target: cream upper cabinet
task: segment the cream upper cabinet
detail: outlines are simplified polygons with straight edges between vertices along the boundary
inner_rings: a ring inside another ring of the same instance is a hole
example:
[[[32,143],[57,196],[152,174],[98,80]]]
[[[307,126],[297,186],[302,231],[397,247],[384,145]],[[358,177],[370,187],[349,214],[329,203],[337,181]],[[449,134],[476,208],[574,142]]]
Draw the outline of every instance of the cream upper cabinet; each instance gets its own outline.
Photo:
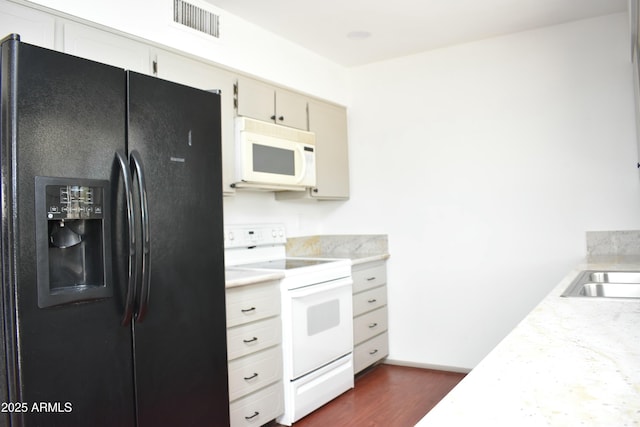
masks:
[[[151,74],[150,50],[149,46],[126,37],[70,21],[64,21],[62,51],[69,54],[134,71],[145,74]]]
[[[629,20],[631,41],[630,45],[631,49],[631,55],[632,61],[635,60],[637,61],[636,55],[636,51],[640,45],[640,33],[639,29],[640,27],[640,13],[639,0],[629,0],[628,4]]]
[[[276,87],[261,81],[241,76],[238,80],[236,88],[236,106],[238,115],[279,124],[304,130],[308,130],[307,115],[307,98],[300,94]]]
[[[304,130],[308,130],[307,98],[300,94],[282,89],[277,89],[275,93],[275,122],[279,124]]]
[[[346,108],[314,100],[310,100],[309,105],[309,130],[316,134],[316,176],[317,182],[315,187],[311,189],[311,197],[321,199],[349,199],[349,167],[348,150],[347,119]]]
[[[261,81],[243,77],[239,77],[237,82],[236,91],[236,99],[237,115],[244,116],[265,121],[274,121],[275,117],[275,91],[273,87]]]
[[[55,37],[55,18],[45,13],[27,7],[3,1],[0,4],[0,39],[10,34],[15,33],[20,35],[21,41],[38,46],[53,49]]]
[[[155,50],[153,54],[154,59],[154,66],[157,77],[205,90],[219,90],[221,95],[221,130],[222,152],[222,171],[223,191],[225,195],[232,195],[235,191],[231,186],[234,176],[234,161],[235,157],[234,144],[234,92],[235,74],[221,68],[164,50]]]

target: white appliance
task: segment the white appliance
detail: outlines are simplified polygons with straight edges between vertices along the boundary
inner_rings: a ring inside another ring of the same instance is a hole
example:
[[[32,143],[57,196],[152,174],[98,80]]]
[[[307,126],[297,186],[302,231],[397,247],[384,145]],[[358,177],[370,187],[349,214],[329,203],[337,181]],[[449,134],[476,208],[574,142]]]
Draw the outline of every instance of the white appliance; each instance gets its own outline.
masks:
[[[236,129],[236,181],[232,186],[236,188],[253,188],[269,190],[288,190],[301,191],[316,185],[315,133],[243,117],[237,117],[235,123]]]
[[[282,334],[284,398],[285,414],[277,419],[279,424],[290,425],[354,386],[353,356],[352,285],[350,260],[340,259],[286,258],[286,237],[283,225],[275,224],[225,226],[225,264],[228,269],[236,269],[281,272],[285,277],[281,280]]]

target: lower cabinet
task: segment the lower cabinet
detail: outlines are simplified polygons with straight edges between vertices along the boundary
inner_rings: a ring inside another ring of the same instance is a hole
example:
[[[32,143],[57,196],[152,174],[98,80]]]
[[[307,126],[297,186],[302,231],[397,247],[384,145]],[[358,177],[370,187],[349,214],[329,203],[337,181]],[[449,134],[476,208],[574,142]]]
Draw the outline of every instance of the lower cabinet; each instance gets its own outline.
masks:
[[[354,350],[354,373],[357,373],[378,362],[388,355],[388,333],[386,331],[356,346]]]
[[[280,306],[280,290],[278,281],[270,281],[226,289],[227,320],[227,342],[229,389],[231,427],[250,426],[262,426],[284,413],[284,404],[282,380],[282,360]]]
[[[357,373],[382,360],[388,355],[388,331],[386,266],[385,261],[375,261],[370,263],[358,264],[352,267],[353,286],[354,360],[354,372]]]
[[[261,392],[249,395],[242,399],[237,400],[230,403],[230,427],[243,426],[261,426],[269,422],[283,413],[283,389],[280,382],[263,389]]]

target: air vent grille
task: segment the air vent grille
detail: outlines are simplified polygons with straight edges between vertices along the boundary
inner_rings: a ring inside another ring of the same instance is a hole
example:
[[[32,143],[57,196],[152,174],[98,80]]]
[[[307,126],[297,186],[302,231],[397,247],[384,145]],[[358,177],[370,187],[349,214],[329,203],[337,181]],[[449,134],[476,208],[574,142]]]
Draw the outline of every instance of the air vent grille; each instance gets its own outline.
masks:
[[[219,38],[220,36],[220,16],[182,0],[174,0],[174,22],[181,24],[214,37]]]

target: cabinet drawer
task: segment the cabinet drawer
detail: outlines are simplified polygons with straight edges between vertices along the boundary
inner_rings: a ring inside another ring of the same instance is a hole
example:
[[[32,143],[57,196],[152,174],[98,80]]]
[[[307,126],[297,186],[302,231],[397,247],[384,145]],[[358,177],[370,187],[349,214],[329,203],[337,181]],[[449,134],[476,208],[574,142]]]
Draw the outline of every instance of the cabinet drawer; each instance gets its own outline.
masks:
[[[284,411],[282,382],[278,382],[260,391],[238,400],[230,404],[230,427],[246,427],[250,426],[255,427],[261,426],[281,415]]]
[[[280,343],[281,339],[281,328],[280,317],[274,317],[260,321],[227,329],[227,342],[228,360],[230,360],[262,350]]]
[[[387,297],[386,286],[381,286],[357,294],[353,296],[353,315],[357,316],[364,313],[381,307],[387,304]]]
[[[280,346],[276,346],[260,352],[244,357],[232,360],[229,364],[229,400],[233,401],[239,398],[282,379],[282,351]]]
[[[358,344],[366,340],[387,330],[387,307],[385,306],[376,310],[369,312],[357,317],[353,319],[354,327],[354,344]]]
[[[227,327],[233,327],[245,323],[262,319],[280,314],[280,290],[278,281],[271,281],[262,283],[230,288],[226,289],[226,309]]]
[[[366,264],[361,266],[357,266],[352,269],[353,287],[353,292],[356,293],[369,289],[380,286],[386,283],[386,266],[384,262],[380,262],[373,264]]]
[[[388,336],[387,331],[377,336],[358,345],[354,349],[354,373],[357,373],[376,362],[382,359],[388,355]]]

